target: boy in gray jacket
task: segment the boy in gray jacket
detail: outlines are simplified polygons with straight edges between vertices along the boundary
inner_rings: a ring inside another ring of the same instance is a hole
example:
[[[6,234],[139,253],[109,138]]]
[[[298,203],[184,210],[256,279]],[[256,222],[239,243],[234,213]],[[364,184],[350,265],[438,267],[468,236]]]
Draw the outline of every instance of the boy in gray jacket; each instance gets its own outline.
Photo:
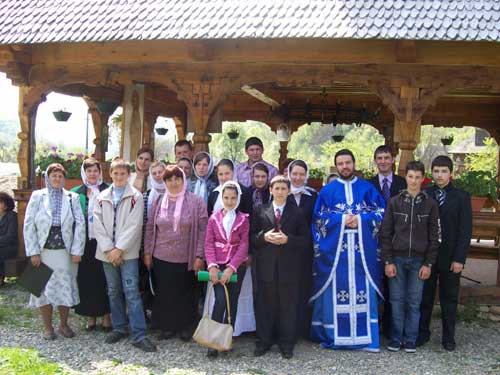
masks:
[[[436,260],[439,243],[439,210],[436,201],[430,198],[420,189],[425,173],[424,165],[418,161],[410,161],[406,168],[406,181],[408,188],[391,199],[387,206],[380,233],[381,256],[385,266],[385,273],[389,280],[389,288],[392,313],[392,325],[391,340],[387,347],[391,351],[398,351],[403,343],[406,352],[412,353],[416,351],[416,344],[420,315],[420,307],[424,282],[430,275],[432,266]]]
[[[156,346],[146,338],[146,325],[142,302],[139,291],[138,276],[138,262],[141,239],[144,204],[142,194],[127,182],[130,175],[130,164],[120,159],[115,159],[110,165],[110,173],[113,183],[110,187],[99,194],[94,210],[94,230],[97,242],[96,258],[102,261],[107,282],[112,324],[113,330],[106,338],[106,343],[113,344],[126,337],[128,332],[127,313],[132,333],[131,338],[134,346],[146,352],[156,352]]]

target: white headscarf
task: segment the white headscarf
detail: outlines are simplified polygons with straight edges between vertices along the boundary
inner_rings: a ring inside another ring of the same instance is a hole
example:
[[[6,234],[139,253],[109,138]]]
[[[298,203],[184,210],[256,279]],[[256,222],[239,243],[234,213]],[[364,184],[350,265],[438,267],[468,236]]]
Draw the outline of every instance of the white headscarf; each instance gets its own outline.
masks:
[[[199,176],[196,170],[196,166],[194,164],[193,172],[197,179],[194,189],[194,193],[204,199],[205,203],[207,203],[208,197],[208,193],[207,182],[211,175],[214,169],[214,164],[213,159],[209,153],[204,151],[201,151],[194,156],[196,157],[192,160],[195,160],[197,156],[201,154],[205,154],[208,158],[209,162],[208,170],[205,176]]]
[[[223,208],[222,195],[223,184],[220,184],[213,190],[219,192],[216,202],[214,203],[213,212],[219,211]],[[235,166],[234,162],[230,159],[224,159],[222,160],[227,160],[231,162],[232,164],[233,177],[234,179],[235,170]],[[221,161],[219,161],[218,168],[219,166]]]
[[[83,163],[82,162],[81,171],[81,178],[84,185],[92,191],[92,195],[89,201],[87,210],[88,224],[88,235],[89,239],[95,238],[93,227],[93,211],[96,201],[97,203],[97,198],[100,193],[99,186],[103,183],[102,172],[99,167],[99,176],[96,184],[91,184],[88,180],[85,171]]]
[[[311,191],[310,193],[311,188],[307,186],[307,182],[309,175],[309,168],[307,163],[303,160],[298,159],[291,162],[288,167],[288,179],[290,180],[291,184],[291,194],[294,195],[295,199],[297,202],[298,205],[300,201],[300,195],[303,194],[311,196]],[[306,166],[306,176],[303,185],[299,187],[294,186],[291,177],[291,172],[293,168],[297,163],[299,161],[303,162]]]
[[[221,197],[225,188],[229,186],[236,188],[237,192],[237,200],[236,204],[233,208],[229,209],[224,205],[225,214],[223,218],[223,226],[226,233],[226,237],[229,241],[230,237],[231,231],[237,215],[236,211],[240,203],[241,198],[241,194],[242,194],[240,185],[235,181],[228,181],[222,185],[222,189],[220,193]]]
[[[155,181],[152,176],[152,167],[149,168],[148,185],[152,187],[151,188],[149,194],[147,204],[147,215],[149,219],[149,216],[153,203],[158,196],[163,193],[158,190],[161,190],[166,191],[166,185],[164,181],[158,182]],[[160,162],[153,167],[155,168],[161,166],[162,166],[165,170],[166,166],[163,162]]]

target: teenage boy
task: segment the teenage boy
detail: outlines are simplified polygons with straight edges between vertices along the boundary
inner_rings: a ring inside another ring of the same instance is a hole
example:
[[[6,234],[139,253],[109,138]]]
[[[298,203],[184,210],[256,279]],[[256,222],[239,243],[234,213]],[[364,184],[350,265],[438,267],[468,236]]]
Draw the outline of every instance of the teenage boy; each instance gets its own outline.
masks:
[[[386,209],[380,232],[381,258],[385,265],[385,274],[388,279],[392,312],[391,333],[391,338],[387,348],[391,351],[398,351],[403,343],[406,352],[415,352],[420,316],[420,306],[424,282],[429,278],[432,267],[436,260],[439,243],[439,211],[437,203],[420,190],[425,173],[424,165],[418,161],[410,161],[406,167],[406,183],[408,187],[390,200]]]
[[[269,180],[271,180],[274,176],[278,175],[278,171],[276,167],[269,163],[265,161],[262,157],[264,150],[263,144],[261,140],[257,137],[251,137],[246,140],[245,145],[245,152],[248,158],[248,160],[241,163],[237,165],[236,170],[236,177],[240,185],[242,185],[249,188],[252,184],[252,177],[253,165],[257,163],[263,164],[268,168],[269,172]]]
[[[378,173],[368,181],[382,194],[387,205],[390,199],[395,196],[401,191],[406,189],[407,185],[404,178],[393,173],[393,169],[395,161],[391,147],[386,145],[379,145],[374,152],[374,161],[377,167]],[[382,280],[382,290],[384,298],[384,306],[383,313],[380,319],[384,336],[390,340],[391,334],[391,309],[388,279],[384,274]]]
[[[421,315],[417,345],[424,345],[430,338],[430,325],[437,284],[439,279],[439,297],[441,309],[442,327],[442,344],[445,350],[451,351],[455,350],[455,333],[456,315],[460,284],[460,276],[464,266],[470,244],[472,233],[472,214],[470,197],[467,192],[455,188],[450,180],[453,169],[453,163],[449,157],[441,155],[435,158],[431,164],[432,174],[435,185],[426,189],[427,194],[437,201],[439,208],[441,232],[441,238],[436,265],[432,270],[430,278],[425,282],[421,307]]]
[[[112,185],[100,193],[94,209],[94,228],[97,244],[96,258],[102,261],[107,282],[113,331],[107,336],[105,342],[109,344],[116,343],[127,336],[127,312],[132,334],[131,338],[134,346],[146,352],[156,352],[156,346],[146,338],[146,323],[143,310],[143,306],[139,291],[138,272],[138,261],[140,247],[144,204],[142,194],[134,188],[127,182],[131,172],[130,164],[120,159],[116,159],[111,163],[110,170]]]
[[[258,339],[254,353],[255,356],[263,356],[276,341],[284,358],[288,359],[292,358],[297,332],[297,317],[299,297],[298,293],[299,287],[298,283],[301,261],[301,250],[307,245],[308,229],[304,218],[296,205],[287,201],[287,197],[290,192],[290,181],[281,175],[273,178],[270,184],[270,191],[273,197],[273,202],[258,207],[254,213],[251,226],[251,241],[254,251],[256,266],[257,291],[256,312],[256,333]]]
[[[179,159],[183,158],[187,158],[191,160],[193,159],[193,150],[191,142],[187,140],[180,140],[176,142],[174,146],[174,150],[176,162],[180,160]]]
[[[136,155],[135,166],[135,172],[131,174],[130,180],[130,184],[136,189],[140,192],[143,193],[151,188],[149,178],[149,169],[152,162],[154,158],[154,154],[153,150],[147,147],[143,147],[138,150]]]

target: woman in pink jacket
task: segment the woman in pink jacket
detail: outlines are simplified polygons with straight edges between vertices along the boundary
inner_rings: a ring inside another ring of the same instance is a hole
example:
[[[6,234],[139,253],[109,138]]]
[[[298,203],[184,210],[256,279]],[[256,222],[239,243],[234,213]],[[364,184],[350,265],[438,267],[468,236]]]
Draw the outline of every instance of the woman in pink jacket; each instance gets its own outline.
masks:
[[[212,319],[222,324],[226,310],[226,299],[224,289],[221,284],[226,284],[229,293],[231,316],[235,317],[237,312],[237,303],[243,279],[246,271],[245,262],[248,256],[249,234],[249,223],[248,214],[237,211],[241,196],[241,189],[238,183],[234,181],[227,181],[221,189],[223,208],[213,213],[208,221],[205,243],[205,256],[210,275],[210,279],[214,286],[215,301],[212,313]],[[233,273],[238,273],[238,283],[228,283]],[[208,357],[216,357],[219,353],[215,350],[208,349]],[[218,272],[222,272],[222,278],[218,279]],[[234,325],[234,317],[232,324]]]

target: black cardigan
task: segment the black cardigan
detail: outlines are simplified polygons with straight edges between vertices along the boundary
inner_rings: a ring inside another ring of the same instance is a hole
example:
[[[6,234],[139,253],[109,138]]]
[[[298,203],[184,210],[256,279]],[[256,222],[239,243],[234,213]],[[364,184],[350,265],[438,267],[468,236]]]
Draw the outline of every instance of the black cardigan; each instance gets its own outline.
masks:
[[[12,211],[7,211],[4,216],[0,221],[0,260],[3,261],[3,260],[16,257],[18,250],[18,227],[17,214]]]

